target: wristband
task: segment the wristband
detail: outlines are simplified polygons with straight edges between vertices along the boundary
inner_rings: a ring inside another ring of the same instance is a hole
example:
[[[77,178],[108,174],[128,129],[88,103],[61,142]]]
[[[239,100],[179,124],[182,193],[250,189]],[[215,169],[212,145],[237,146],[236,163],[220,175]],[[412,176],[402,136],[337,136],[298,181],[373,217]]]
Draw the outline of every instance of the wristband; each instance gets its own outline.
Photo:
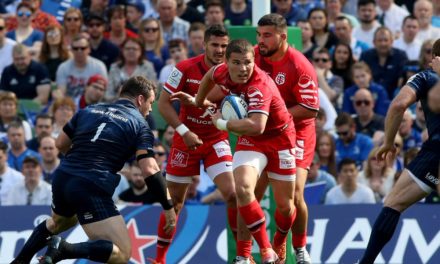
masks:
[[[181,124],[180,125],[175,128],[177,129],[175,129],[177,133],[181,136],[182,136],[187,132],[189,131],[188,127],[184,124],[183,123]]]
[[[223,119],[217,119],[216,123],[215,124],[216,127],[220,130],[222,130],[227,131],[228,129],[227,130],[227,125],[228,121]]]

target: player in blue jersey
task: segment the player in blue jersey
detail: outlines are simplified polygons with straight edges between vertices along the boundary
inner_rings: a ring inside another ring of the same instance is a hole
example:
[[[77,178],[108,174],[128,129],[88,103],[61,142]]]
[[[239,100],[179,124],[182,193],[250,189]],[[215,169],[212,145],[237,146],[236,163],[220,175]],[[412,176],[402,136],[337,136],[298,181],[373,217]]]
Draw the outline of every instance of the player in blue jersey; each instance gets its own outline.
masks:
[[[439,180],[440,140],[440,114],[432,112],[428,105],[428,95],[439,79],[439,75],[434,71],[430,69],[421,72],[410,78],[391,104],[386,117],[385,126],[385,137],[384,142],[377,153],[377,158],[381,160],[385,159],[387,155],[393,155],[397,152],[394,144],[394,140],[406,109],[420,99],[425,117],[429,138],[422,146],[421,150],[415,158],[402,173],[398,180],[384,202],[384,206],[374,224],[368,245],[360,264],[372,264],[384,246],[391,238],[399,221],[400,214],[410,206],[428,195],[440,185]],[[433,58],[440,56],[440,38],[433,44]]]
[[[128,80],[122,87],[119,100],[111,104],[97,104],[79,111],[63,129],[56,142],[57,147],[66,155],[55,173],[52,184],[53,190],[52,216],[37,226],[13,263],[29,263],[34,254],[44,247],[47,242],[48,250],[40,262],[47,264],[55,263],[63,259],[86,258],[96,262],[117,263],[127,263],[131,255],[131,244],[124,220],[112,201],[112,195],[121,178],[116,172],[122,169],[124,162],[135,154],[149,190],[153,191],[158,198],[165,212],[166,221],[165,230],[169,232],[174,228],[176,217],[164,179],[154,158],[153,145],[154,137],[145,119],[151,109],[155,96],[154,84],[139,75]],[[91,241],[72,244],[55,235],[74,226],[78,221]]]

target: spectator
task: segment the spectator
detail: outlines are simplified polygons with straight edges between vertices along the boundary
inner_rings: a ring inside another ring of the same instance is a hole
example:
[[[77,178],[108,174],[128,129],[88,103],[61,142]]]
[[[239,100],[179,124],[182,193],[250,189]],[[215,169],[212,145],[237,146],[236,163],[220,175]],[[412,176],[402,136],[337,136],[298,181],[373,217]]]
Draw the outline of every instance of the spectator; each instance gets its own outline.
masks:
[[[63,32],[59,26],[49,26],[46,30],[44,35],[42,47],[39,58],[39,62],[44,65],[45,65],[48,71],[49,77],[52,82],[55,82],[56,78],[56,73],[59,65],[70,58],[70,54],[68,48],[65,43],[64,36]]]
[[[183,20],[188,22],[191,24],[198,22],[199,23],[204,23],[204,16],[195,8],[191,6],[187,5],[187,1],[185,0],[176,0],[177,5],[176,6],[177,12],[177,16],[178,16]]]
[[[367,136],[360,133],[356,133],[356,127],[354,121],[351,116],[347,113],[342,112],[335,121],[336,131],[338,137],[336,140],[336,160],[339,167],[340,161],[346,158],[350,158],[354,160],[359,168],[362,168],[363,162],[367,159],[370,152],[373,147],[373,143],[371,138]]]
[[[381,202],[386,195],[390,192],[392,187],[394,183],[394,179],[395,171],[387,166],[384,160],[378,160],[375,155],[379,147],[375,147],[370,153],[367,160],[364,170],[359,173],[358,178],[358,182],[369,187],[373,191],[375,198],[376,202]]]
[[[5,205],[50,205],[52,202],[52,196],[51,185],[44,181],[41,176],[41,166],[38,159],[31,156],[27,156],[23,161],[23,166],[22,171],[24,178],[21,182],[14,186],[10,191],[4,204]]]
[[[203,53],[204,53],[204,33],[206,28],[204,24],[197,22],[193,23],[192,23],[189,29],[189,38],[188,57],[191,58],[197,56]]]
[[[25,132],[25,136],[26,140],[30,140],[32,137],[32,129],[30,124],[26,121],[21,119],[17,114],[18,102],[16,95],[12,92],[0,91],[0,141],[8,142],[7,137],[7,129],[12,122],[19,122],[23,125]]]
[[[38,151],[41,157],[41,161],[42,175],[45,182],[51,183],[53,179],[53,173],[60,163],[59,155],[59,151],[56,146],[55,140],[52,136],[48,135],[41,138],[40,145]]]
[[[421,48],[419,60],[419,67],[420,67],[419,71],[422,71],[427,69],[430,68],[430,64],[432,60],[432,51],[433,45],[435,40],[430,39],[423,42]]]
[[[344,158],[338,166],[338,185],[329,190],[326,196],[325,204],[329,205],[342,204],[360,204],[358,203],[375,204],[375,199],[373,191],[367,186],[363,184],[358,183],[358,170],[356,166],[356,161],[349,158]]]
[[[82,109],[90,105],[98,103],[103,99],[107,89],[107,86],[108,82],[106,78],[98,74],[91,76],[88,81],[85,89],[83,95],[79,96],[80,97],[75,98],[76,108],[78,110]]]
[[[223,3],[219,0],[207,0],[205,8],[205,23],[208,27],[212,25],[217,25],[215,24],[223,25],[224,23],[225,16],[225,12]]]
[[[320,106],[320,110],[322,110],[321,115],[321,117],[318,110],[318,114],[317,118],[321,118],[320,122],[318,123],[322,122],[323,123],[318,125],[320,125],[322,130],[327,131],[333,131],[334,129],[334,122],[337,116],[337,113],[334,107],[323,90],[321,89],[322,88],[318,89],[318,94]],[[317,130],[317,134],[321,132],[323,132],[318,129]]]
[[[316,44],[321,48],[325,47],[325,48],[329,49],[334,46],[337,42],[337,38],[332,31],[329,31],[328,20],[327,12],[321,8],[315,8],[310,11],[307,18],[312,26],[313,32],[313,36],[312,41]]]
[[[145,49],[139,39],[135,38],[127,38],[121,46],[122,52],[120,57],[120,61],[113,64],[110,69],[109,76],[109,86],[105,96],[107,101],[111,101],[118,96],[120,86],[127,80],[131,77],[139,75],[143,76],[152,81],[155,82],[157,81],[157,77],[153,64],[145,60],[142,51]]]
[[[332,64],[329,51],[325,48],[322,48],[315,51],[313,55],[313,66],[315,67],[317,75],[319,86],[325,93],[334,106],[338,106],[339,97],[343,94],[344,83],[342,77],[335,75],[331,72]]]
[[[104,18],[94,14],[89,14],[87,22],[87,31],[89,35],[90,47],[91,47],[90,56],[95,58],[101,61],[106,65],[106,69],[110,69],[111,64],[115,62],[119,55],[120,51],[118,46],[114,44],[110,41],[104,38],[105,22]]]
[[[359,59],[361,53],[365,51],[369,48],[368,44],[358,40],[354,37],[352,35],[353,30],[353,26],[348,18],[344,16],[340,16],[336,18],[335,23],[335,34],[339,41],[348,45],[349,45],[352,51],[354,59],[357,60]],[[330,1],[334,1],[332,0],[327,0]]]
[[[59,67],[56,74],[56,81],[59,92],[58,90],[57,98],[67,95],[67,96],[74,97],[81,95],[84,91],[85,86],[89,78],[95,74],[99,74],[107,78],[107,71],[104,63],[94,58],[89,56],[90,52],[90,45],[88,39],[82,35],[78,35],[72,40],[72,44],[71,46],[74,57],[62,63]]]
[[[273,3],[272,13],[276,13],[283,16],[286,19],[288,26],[294,26],[296,25],[298,20],[301,20],[306,19],[307,15],[303,10],[293,5],[292,0],[274,0]]]
[[[155,142],[155,144],[153,146],[154,155],[155,159],[163,174],[165,177],[165,171],[167,160],[167,156],[168,154],[165,148],[161,142]]]
[[[110,31],[104,32],[104,37],[110,41],[118,47],[122,47],[122,45],[127,38],[138,38],[137,34],[126,28],[126,11],[124,6],[121,5],[111,6],[108,12],[108,19],[110,23]]]
[[[336,148],[335,141],[332,135],[328,132],[324,132],[318,135],[316,150],[319,157],[320,163],[320,169],[329,173],[335,177],[337,176],[336,155]]]
[[[188,31],[190,24],[186,21],[185,21],[178,17],[176,11],[177,5],[175,0],[158,0],[157,5],[157,10],[159,14],[160,26],[163,32],[163,38],[165,42],[168,42],[169,40],[178,38],[183,39],[187,42],[188,38]]]
[[[164,40],[162,36],[163,34],[160,25],[159,20],[152,18],[147,18],[141,22],[140,31],[140,38],[144,46],[145,50],[144,54],[147,60],[153,63],[156,73],[160,73],[160,71],[166,63],[167,59],[169,59],[169,55],[168,48],[165,44]]]
[[[164,133],[162,137],[162,143],[165,148],[167,153],[169,153],[170,147],[173,141],[173,137],[175,132],[175,129],[170,125],[169,124],[166,128]]]
[[[342,16],[347,18],[352,26],[353,27],[358,27],[359,25],[359,21],[353,16],[348,14],[342,13],[342,9],[343,3],[341,3],[346,1],[338,0],[325,0],[325,8],[328,14],[329,28],[331,30],[334,28],[337,18]]]
[[[30,5],[26,3],[22,2],[17,7],[17,14],[18,20],[17,28],[13,30],[6,33],[6,37],[7,37],[19,43],[21,43],[29,47],[32,55],[37,56],[40,52],[43,38],[43,34],[41,31],[34,29],[31,22],[34,17],[35,13],[35,9]]]
[[[336,181],[334,176],[323,170],[320,170],[320,164],[319,155],[315,152],[314,158],[311,165],[310,166],[307,177],[306,184],[325,182],[326,186],[325,185],[325,190],[319,200],[322,205],[325,201],[325,199],[326,195],[330,189],[336,186]]]
[[[19,172],[9,166],[7,162],[8,157],[7,156],[7,152],[8,146],[4,142],[0,141],[0,205],[4,204],[9,193],[13,186],[24,180],[23,179],[23,175]]]
[[[413,127],[414,120],[413,119],[412,114],[408,109],[404,114],[403,118],[398,131],[399,135],[402,137],[403,141],[403,146],[402,150],[405,151],[409,149],[410,148],[416,147],[420,148],[422,144],[422,142],[421,133],[419,132],[415,129]]]
[[[353,36],[357,39],[366,43],[369,47],[373,46],[374,33],[376,29],[380,27],[380,23],[376,19],[376,4],[375,0],[358,0],[358,7],[357,12],[360,23],[360,26],[353,29]]]
[[[44,31],[48,26],[60,26],[58,22],[54,16],[45,12],[43,12],[40,8],[42,4],[42,0],[22,0],[21,2],[29,4],[35,11],[34,15],[31,21],[32,25],[33,28],[40,31]],[[8,31],[14,30],[16,29],[18,25],[18,21],[17,16],[12,16],[7,19],[6,27]],[[15,1],[18,2],[20,1]]]
[[[313,32],[312,26],[308,20],[298,20],[297,22],[297,26],[301,29],[302,41],[302,50],[301,52],[310,60],[308,61],[312,61],[313,53],[318,47],[318,45],[317,44],[312,42]]]
[[[414,15],[417,19],[419,23],[419,31],[417,35],[417,39],[418,39],[422,42],[429,39],[437,40],[440,36],[440,29],[432,26],[431,21],[432,23],[433,11],[433,5],[431,1],[425,0],[417,0],[414,6]]]
[[[38,151],[40,144],[42,138],[51,135],[53,131],[53,123],[54,121],[52,117],[45,113],[42,113],[37,115],[35,125],[35,137],[34,137],[26,142],[26,146],[30,149],[36,152]]]
[[[88,20],[90,14],[94,14],[102,17],[106,17],[107,9],[110,5],[109,4],[109,0],[83,0],[81,6],[81,12],[83,16],[86,21]]]
[[[426,128],[426,122],[423,109],[420,101],[419,100],[416,104],[415,111],[415,117],[413,125],[413,128],[420,133]]]
[[[145,12],[145,6],[142,0],[129,0],[127,1],[126,10],[126,21],[128,22],[128,26],[127,26],[129,30],[135,33],[138,33],[139,31],[140,24],[142,20],[142,18]]]
[[[76,106],[74,102],[71,97],[65,97],[57,99],[56,99],[50,109],[51,114],[54,118],[52,137],[57,138],[59,134],[62,130],[64,126],[73,116],[73,115],[76,111]]]
[[[409,12],[405,9],[395,4],[393,0],[376,0],[377,4],[377,8],[378,20],[381,25],[386,27],[390,30],[391,36],[394,36],[394,38],[398,38],[400,36],[400,32],[403,22],[404,18],[409,15]]]
[[[81,29],[84,22],[84,20],[83,15],[79,9],[72,7],[68,9],[65,11],[63,19],[64,35],[64,42],[66,46],[70,49],[72,44],[73,39],[79,34],[81,33]]]
[[[151,190],[149,191],[145,182],[144,177],[141,170],[135,161],[131,166],[129,176],[130,187],[121,193],[119,195],[119,199],[125,202],[145,204],[152,204],[158,202],[157,197]]]
[[[381,85],[387,90],[389,98],[394,98],[394,95],[396,88],[401,86],[403,81],[403,69],[408,60],[405,52],[401,50],[392,47],[393,45],[393,38],[392,33],[387,27],[381,27],[376,30],[374,37],[374,48],[368,50],[362,54],[360,60],[366,62],[371,68],[373,75],[373,80],[377,83]]]
[[[390,103],[388,97],[386,90],[380,85],[376,83],[372,82],[372,74],[370,69],[366,63],[362,62],[356,62],[352,67],[352,78],[355,84],[356,85],[352,86],[345,90],[344,95],[342,111],[347,113],[354,114],[356,109],[355,106],[354,95],[358,90],[362,89],[366,89],[370,91],[374,100],[374,113],[385,116],[388,109]]]
[[[12,57],[13,55],[13,64],[6,67],[3,71],[0,85],[2,90],[14,92],[18,99],[32,99],[40,104],[45,105],[48,101],[50,90],[50,81],[47,69],[41,64],[32,60],[31,56],[27,47],[22,44],[16,44],[13,48]]]
[[[433,0],[432,2],[433,6],[433,10],[432,25],[437,28],[439,28],[440,26],[440,1],[438,0]]]
[[[228,26],[232,25],[235,26],[251,26],[252,24],[252,9],[251,2],[246,0],[231,0],[229,4],[226,6],[225,15],[225,25]]]
[[[415,16],[409,15],[403,21],[402,30],[402,34],[398,39],[394,41],[393,46],[395,48],[405,51],[407,56],[410,61],[418,60],[422,43],[418,37],[419,27],[419,23]]]
[[[373,139],[373,142],[379,142],[384,133],[384,116],[376,114],[373,110],[375,106],[375,101],[373,95],[370,90],[366,89],[359,89],[354,94],[352,102],[354,106],[356,114],[354,118],[356,128],[356,132],[364,134],[368,136]]]
[[[24,132],[24,128],[20,122],[14,122],[9,125],[7,130],[7,134],[9,143],[10,144],[10,148],[8,152],[8,163],[10,167],[20,172],[22,169],[23,160],[28,156],[31,156],[39,158],[39,154],[38,153],[27,148],[25,141]]]
[[[164,84],[167,80],[173,69],[175,64],[179,63],[179,62],[187,59],[188,58],[187,53],[188,55],[186,44],[183,39],[174,39],[169,42],[168,45],[169,50],[173,63],[171,64],[166,65],[161,71],[159,77],[159,83]]]
[[[5,20],[1,17],[0,18],[0,56],[3,60],[0,60],[0,76],[3,71],[5,67],[13,63],[12,56],[12,50],[16,43],[15,41],[5,36],[6,34]]]
[[[338,43],[334,48],[334,52],[332,58],[332,67],[331,69],[332,73],[342,78],[344,82],[344,90],[353,85],[351,74],[351,68],[355,61],[354,60],[351,48],[350,46],[344,43]]]
[[[293,4],[294,8],[297,8],[302,10],[305,14],[309,14],[310,11],[314,8],[324,8],[323,1],[319,0],[295,0]]]

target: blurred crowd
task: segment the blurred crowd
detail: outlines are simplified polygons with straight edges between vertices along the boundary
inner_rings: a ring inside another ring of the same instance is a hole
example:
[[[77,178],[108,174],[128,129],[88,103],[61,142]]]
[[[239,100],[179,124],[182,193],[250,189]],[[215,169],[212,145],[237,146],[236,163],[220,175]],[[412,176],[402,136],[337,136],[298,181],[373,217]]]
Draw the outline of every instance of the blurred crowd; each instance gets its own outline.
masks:
[[[114,101],[117,96],[119,88],[130,76],[141,75],[158,83],[159,94],[175,64],[204,52],[203,39],[205,28],[213,24],[235,26],[252,24],[252,0],[95,0],[71,1],[62,5],[40,0],[7,0],[0,3],[0,205],[49,205],[51,201],[51,175],[62,159],[55,145],[55,138],[75,112],[91,104]],[[384,161],[378,161],[373,153],[383,140],[385,116],[391,101],[405,82],[415,74],[428,68],[432,59],[433,42],[440,37],[440,0],[273,0],[271,4],[272,12],[282,14],[291,26],[298,26],[302,32],[302,51],[314,66],[318,77],[321,107],[316,121],[317,137],[316,154],[309,171],[308,183],[325,182],[325,190],[320,194],[319,203],[332,204],[381,202],[388,193],[404,167],[417,153],[427,136],[426,126],[422,107],[419,102],[406,112],[395,141],[398,153]],[[148,191],[136,162],[129,162],[120,173],[122,177],[114,196],[115,201],[143,204],[156,203],[155,198]],[[155,159],[164,170],[174,130],[170,125],[158,126],[159,113],[153,112],[147,119],[156,136]],[[195,178],[187,195],[187,203],[221,203],[221,195],[208,180],[201,165],[201,176]],[[440,202],[440,198],[434,193],[424,202]],[[50,10],[42,9],[52,3]]]

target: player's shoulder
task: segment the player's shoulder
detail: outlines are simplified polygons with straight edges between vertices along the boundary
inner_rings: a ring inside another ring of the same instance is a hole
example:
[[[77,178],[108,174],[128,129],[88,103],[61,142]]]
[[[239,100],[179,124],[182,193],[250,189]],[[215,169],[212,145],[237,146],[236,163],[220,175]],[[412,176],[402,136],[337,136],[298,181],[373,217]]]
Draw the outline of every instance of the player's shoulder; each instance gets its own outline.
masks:
[[[178,63],[177,63],[175,67],[181,71],[184,72],[191,69],[195,65],[203,61],[204,57],[204,54],[202,54],[195,57],[184,60]]]

